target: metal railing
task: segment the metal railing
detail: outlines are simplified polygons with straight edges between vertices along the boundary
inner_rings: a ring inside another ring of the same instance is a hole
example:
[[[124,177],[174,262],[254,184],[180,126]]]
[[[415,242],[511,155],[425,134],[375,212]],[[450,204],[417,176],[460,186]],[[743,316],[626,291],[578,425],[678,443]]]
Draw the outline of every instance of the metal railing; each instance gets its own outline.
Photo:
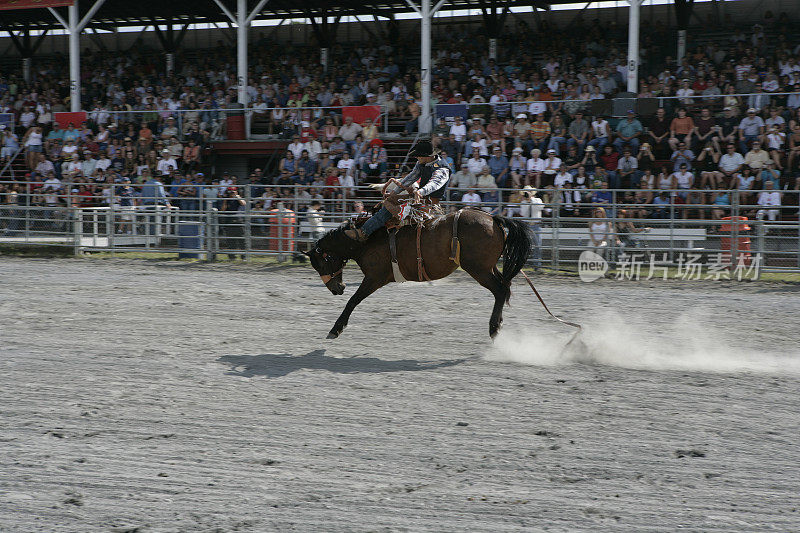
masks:
[[[11,155],[7,162],[0,169],[0,178],[7,175],[13,179],[16,177],[15,172],[13,166],[14,161],[23,153],[25,149],[24,146],[20,146],[15,153]]]
[[[142,124],[147,125],[159,137],[165,128],[173,128],[172,133],[178,140],[185,141],[194,131],[207,132],[211,140],[250,138],[251,134],[257,133],[278,135],[287,138],[300,133],[303,125],[311,125],[321,131],[324,127],[326,119],[330,118],[338,128],[343,124],[344,107],[277,107],[261,108],[245,107],[235,104],[228,108],[166,109],[149,109],[127,110],[100,108],[86,111],[86,119],[91,125],[108,127],[116,123],[119,132],[126,134],[136,141]],[[381,111],[374,117],[369,117],[379,124],[383,134],[388,133],[388,106],[376,104],[372,106],[345,106],[351,110],[356,108],[379,107]],[[232,119],[241,117],[241,123]],[[367,116],[370,113],[355,113]],[[81,124],[73,124],[77,129]],[[168,140],[171,134],[162,140]]]
[[[324,233],[362,211],[357,202],[369,209],[380,200],[369,187],[294,185],[279,186],[254,184],[230,188],[190,184],[179,185],[175,197],[160,193],[149,198],[124,185],[100,185],[92,195],[66,185],[62,190],[41,190],[41,184],[13,183],[13,191],[8,183],[0,183],[0,243],[73,246],[75,255],[93,251],[167,252],[214,261],[221,253],[246,260],[259,256],[277,256],[283,261],[297,257]],[[706,262],[717,256],[730,263],[758,261],[762,271],[800,271],[800,226],[797,214],[800,191],[782,190],[782,206],[758,205],[758,191],[677,189],[658,190],[661,203],[637,203],[625,194],[639,191],[619,189],[540,189],[543,202],[536,207],[518,189],[450,189],[441,204],[446,213],[466,206],[527,221],[536,240],[532,264],[557,269],[576,269],[582,252],[591,249],[615,265],[632,253],[659,254],[659,264],[677,268],[689,253]],[[711,195],[722,194],[726,201],[714,204]],[[607,211],[603,217],[593,210],[601,206]],[[321,203],[319,209],[308,210],[314,201]]]
[[[493,116],[503,121],[509,119],[514,120],[520,114],[525,114],[530,121],[541,112],[548,121],[556,114],[571,115],[581,111],[591,121],[590,117],[609,117],[612,134],[618,120],[626,116],[628,111],[633,111],[644,127],[654,118],[659,108],[664,108],[670,120],[679,108],[685,108],[690,116],[697,118],[703,108],[708,108],[713,118],[721,118],[725,107],[731,107],[735,118],[743,119],[748,108],[756,108],[758,114],[767,118],[769,108],[777,108],[786,124],[795,117],[796,109],[800,107],[800,92],[764,92],[711,95],[661,96],[644,97],[619,95],[611,98],[607,97],[584,99],[579,98],[543,100],[536,98],[498,102],[462,102],[455,104],[436,104],[431,123],[434,133],[439,119],[444,118],[449,128],[457,115],[466,121],[478,119],[481,123],[488,123],[489,118]],[[509,131],[506,137],[516,137],[516,133]],[[565,137],[568,124],[563,124]],[[787,136],[785,147],[789,145]]]

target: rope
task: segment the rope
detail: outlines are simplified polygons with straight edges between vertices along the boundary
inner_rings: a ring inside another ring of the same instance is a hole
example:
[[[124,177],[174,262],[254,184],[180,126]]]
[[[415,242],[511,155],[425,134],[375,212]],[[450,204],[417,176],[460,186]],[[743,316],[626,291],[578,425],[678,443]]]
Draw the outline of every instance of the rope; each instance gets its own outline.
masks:
[[[552,318],[564,324],[577,328],[577,330],[563,348],[565,349],[577,339],[582,330],[582,326],[576,323],[566,321],[558,317],[551,312],[528,276],[523,270],[520,271],[544,308]]]

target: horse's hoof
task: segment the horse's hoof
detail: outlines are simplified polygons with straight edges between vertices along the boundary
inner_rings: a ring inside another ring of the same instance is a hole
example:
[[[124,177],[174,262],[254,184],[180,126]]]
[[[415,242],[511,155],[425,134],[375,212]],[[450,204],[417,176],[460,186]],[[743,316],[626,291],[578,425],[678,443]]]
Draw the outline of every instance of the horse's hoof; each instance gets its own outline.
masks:
[[[334,339],[338,338],[339,334],[337,333],[331,332],[327,335],[326,339]]]

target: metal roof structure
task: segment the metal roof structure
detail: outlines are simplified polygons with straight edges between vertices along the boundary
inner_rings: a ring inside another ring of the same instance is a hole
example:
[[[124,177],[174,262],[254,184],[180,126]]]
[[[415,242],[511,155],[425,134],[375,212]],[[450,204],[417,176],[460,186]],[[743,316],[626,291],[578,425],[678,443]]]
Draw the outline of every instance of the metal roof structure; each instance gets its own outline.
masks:
[[[106,0],[92,17],[87,27],[102,29],[124,26],[138,26],[156,24],[184,24],[226,23],[230,20],[213,0],[192,1],[186,0],[173,0],[169,2],[146,0],[132,2],[128,0]],[[253,20],[273,20],[321,17],[356,16],[370,15],[391,18],[398,13],[409,13],[414,11],[405,0],[359,1],[355,0],[269,0]],[[2,30],[20,30],[26,27],[30,30],[61,29],[61,25],[46,8],[3,11],[0,24]],[[498,14],[507,7],[527,7],[547,10],[551,4],[575,3],[575,0],[445,0],[440,9],[450,10],[473,9],[495,9]],[[88,13],[94,2],[88,1],[79,2],[78,8],[81,18]],[[236,1],[221,0],[232,12],[236,7]],[[259,4],[258,0],[248,0],[248,9],[252,10]]]

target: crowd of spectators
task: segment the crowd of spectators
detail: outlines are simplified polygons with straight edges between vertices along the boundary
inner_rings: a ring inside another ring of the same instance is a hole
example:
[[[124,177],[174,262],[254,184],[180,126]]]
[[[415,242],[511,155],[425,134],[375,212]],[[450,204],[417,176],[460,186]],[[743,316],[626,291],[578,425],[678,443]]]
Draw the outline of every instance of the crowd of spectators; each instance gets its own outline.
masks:
[[[664,24],[643,22],[639,98],[663,98],[655,116],[638,116],[634,108],[621,120],[593,112],[592,102],[624,93],[626,28],[610,23],[577,21],[562,29],[543,24],[535,29],[520,21],[499,39],[500,60],[488,59],[486,37],[455,26],[435,38],[432,103],[470,103],[469,118],[435,123],[434,140],[453,168],[451,199],[508,209],[527,184],[550,202],[558,202],[565,215],[582,214],[590,205],[646,199],[647,208],[632,210],[635,216],[717,217],[726,213],[732,189],[739,190],[745,203],[756,203],[762,195],[747,192],[772,188],[779,199],[782,191],[798,189],[800,141],[800,46],[794,46],[788,15],[765,12],[759,24],[739,29],[726,19],[730,40],[696,46],[678,63],[661,44],[673,38]],[[238,108],[234,48],[220,42],[212,49],[179,52],[174,73],[166,74],[162,53],[140,41],[125,53],[87,51],[82,57],[81,107],[88,112],[87,122],[59,129],[52,114],[69,108],[67,62],[56,58],[37,61],[31,83],[23,83],[18,72],[0,75],[0,113],[14,113],[15,128],[3,129],[0,165],[22,145],[30,183],[4,185],[5,200],[81,205],[104,205],[118,188],[132,185],[134,203],[145,204],[145,183],[158,183],[165,195],[155,201],[193,207],[206,195],[239,194],[235,185],[254,184],[259,209],[270,209],[274,198],[294,197],[302,203],[345,198],[366,181],[379,181],[392,174],[378,128],[368,119],[358,125],[342,115],[341,106],[377,104],[412,135],[419,127],[420,77],[416,65],[409,63],[416,40],[395,38],[368,44],[336,44],[331,50],[331,69],[324,71],[308,48],[260,38],[250,46],[247,106],[272,132],[291,142],[275,166],[235,178],[204,172],[204,149],[212,138],[224,134],[226,114]],[[661,189],[680,189],[667,195],[665,211]],[[632,189],[624,194],[607,191],[619,188]],[[502,195],[497,188],[515,189]]]

